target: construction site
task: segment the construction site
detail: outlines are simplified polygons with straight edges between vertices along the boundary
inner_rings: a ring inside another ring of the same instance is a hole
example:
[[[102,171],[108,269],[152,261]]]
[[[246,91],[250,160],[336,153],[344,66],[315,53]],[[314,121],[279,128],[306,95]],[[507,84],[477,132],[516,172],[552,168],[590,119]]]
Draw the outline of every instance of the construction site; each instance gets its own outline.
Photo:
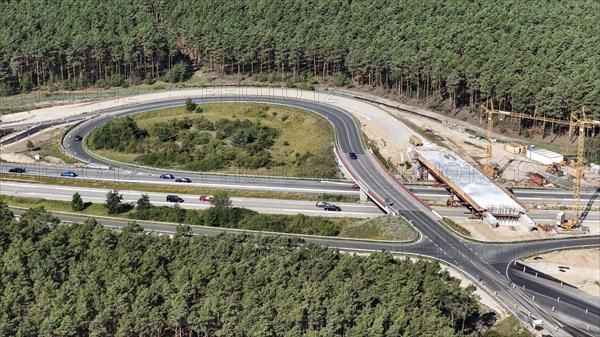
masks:
[[[520,228],[525,231],[538,230],[549,233],[562,234],[581,234],[589,231],[586,219],[587,214],[597,206],[597,197],[583,204],[580,199],[581,189],[589,193],[600,186],[599,166],[595,164],[586,165],[584,155],[585,137],[594,137],[600,126],[600,121],[587,119],[583,108],[572,115],[570,121],[556,120],[549,118],[523,115],[494,109],[492,102],[487,102],[482,108],[482,114],[487,117],[486,134],[482,136],[470,131],[463,125],[447,121],[439,122],[404,115],[401,120],[407,120],[434,137],[410,137],[406,153],[400,155],[401,159],[408,155],[412,160],[415,168],[401,178],[406,182],[427,182],[446,189],[449,195],[445,207],[464,207],[469,213],[464,222],[478,222],[493,231],[503,227]],[[577,151],[577,156],[566,156],[560,153],[532,145],[503,140],[499,141],[494,136],[494,121],[513,117],[557,124],[569,127],[569,136]],[[572,195],[572,201],[567,205],[545,205],[553,210],[552,221],[535,222],[526,213],[534,207],[523,203],[511,192],[514,187],[523,187],[543,189],[560,189]],[[594,224],[593,233],[597,231]]]
[[[450,193],[447,205],[452,207],[461,206],[465,207],[471,211],[473,217],[480,218],[491,227],[496,227],[500,225],[519,225],[529,230],[534,229],[535,223],[525,213],[525,208],[512,198],[510,194],[499,187],[468,163],[454,153],[447,151],[416,151],[417,170],[420,180],[438,180]]]

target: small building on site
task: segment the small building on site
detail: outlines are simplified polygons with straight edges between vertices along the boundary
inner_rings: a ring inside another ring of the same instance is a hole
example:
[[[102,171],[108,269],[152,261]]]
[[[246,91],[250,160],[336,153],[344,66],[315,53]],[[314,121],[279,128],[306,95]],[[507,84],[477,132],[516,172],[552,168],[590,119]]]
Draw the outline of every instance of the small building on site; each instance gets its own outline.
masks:
[[[505,144],[505,150],[510,153],[515,154],[520,154],[525,152],[526,148],[526,147],[520,144],[516,143],[507,143],[509,144]]]
[[[531,148],[526,150],[526,157],[545,165],[549,165],[553,163],[560,163],[564,159],[563,155],[546,149],[540,148]]]

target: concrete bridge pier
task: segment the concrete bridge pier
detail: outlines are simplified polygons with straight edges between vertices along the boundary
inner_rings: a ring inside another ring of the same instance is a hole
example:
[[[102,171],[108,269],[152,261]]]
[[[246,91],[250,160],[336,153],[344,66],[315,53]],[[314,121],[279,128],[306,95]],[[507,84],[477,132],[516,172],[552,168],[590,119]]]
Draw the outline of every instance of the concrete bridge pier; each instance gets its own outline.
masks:
[[[369,196],[362,190],[360,190],[360,201],[363,202],[369,201]]]

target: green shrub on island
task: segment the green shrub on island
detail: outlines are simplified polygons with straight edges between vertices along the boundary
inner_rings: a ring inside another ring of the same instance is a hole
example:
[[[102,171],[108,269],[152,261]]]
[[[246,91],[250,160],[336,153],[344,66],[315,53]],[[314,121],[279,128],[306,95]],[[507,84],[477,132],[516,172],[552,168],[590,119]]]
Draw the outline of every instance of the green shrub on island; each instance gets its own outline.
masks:
[[[212,171],[232,166],[249,169],[258,169],[273,164],[271,156],[268,151],[274,144],[280,133],[277,129],[263,125],[258,121],[221,118],[214,123],[201,116],[193,119],[187,118],[179,118],[155,124],[147,129],[141,129],[131,117],[120,118],[108,122],[93,132],[90,142],[91,149],[104,149],[127,153],[139,154],[136,160],[139,164],[160,167],[170,167],[175,164],[190,170],[203,171]]]

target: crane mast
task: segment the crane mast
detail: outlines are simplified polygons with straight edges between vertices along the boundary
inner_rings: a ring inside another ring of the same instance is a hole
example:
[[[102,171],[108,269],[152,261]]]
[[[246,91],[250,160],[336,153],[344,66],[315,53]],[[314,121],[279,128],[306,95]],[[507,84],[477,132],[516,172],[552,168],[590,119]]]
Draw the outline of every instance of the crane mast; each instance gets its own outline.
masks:
[[[577,130],[578,134],[577,139],[577,157],[575,179],[575,184],[573,190],[574,209],[571,217],[563,226],[564,229],[570,230],[579,226],[579,217],[581,209],[580,197],[581,189],[581,180],[583,176],[585,142],[586,128],[589,127],[600,126],[600,121],[592,120],[586,118],[584,108],[581,109],[581,118],[572,113],[569,121],[552,118],[533,116],[520,113],[516,113],[494,110],[493,100],[489,99],[481,107],[487,115],[487,131],[486,162],[484,166],[484,171],[487,176],[494,177],[494,167],[492,160],[493,115],[498,113],[501,117],[506,116],[523,118],[537,121],[548,122],[569,126],[570,134],[573,130]]]

